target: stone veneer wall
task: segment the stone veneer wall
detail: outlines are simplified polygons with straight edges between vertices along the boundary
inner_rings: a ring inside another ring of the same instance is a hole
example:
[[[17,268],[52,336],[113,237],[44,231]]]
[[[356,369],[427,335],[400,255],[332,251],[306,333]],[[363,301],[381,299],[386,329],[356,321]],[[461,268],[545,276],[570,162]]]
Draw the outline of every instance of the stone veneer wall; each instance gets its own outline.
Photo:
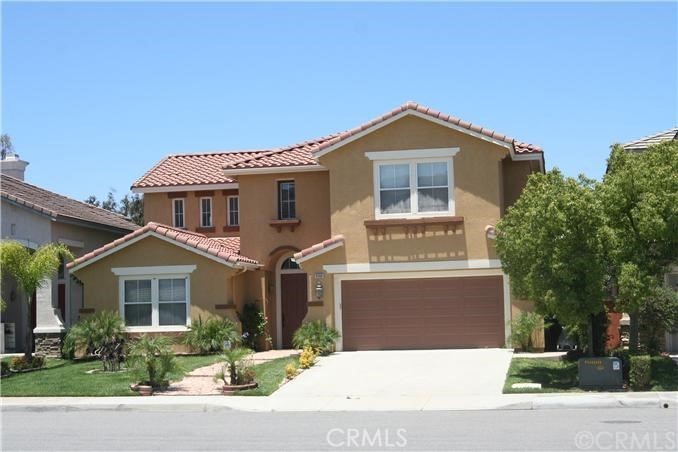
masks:
[[[47,357],[61,357],[61,350],[63,335],[63,333],[35,333],[35,354]]]

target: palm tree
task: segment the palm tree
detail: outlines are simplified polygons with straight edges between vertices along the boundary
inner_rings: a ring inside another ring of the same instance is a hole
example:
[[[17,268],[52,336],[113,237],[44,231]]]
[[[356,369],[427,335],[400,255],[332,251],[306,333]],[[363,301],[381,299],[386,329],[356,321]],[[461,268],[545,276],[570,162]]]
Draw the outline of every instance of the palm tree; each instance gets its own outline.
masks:
[[[0,270],[6,272],[14,278],[20,290],[25,294],[29,309],[27,309],[27,326],[25,334],[26,342],[24,357],[28,361],[32,360],[32,347],[31,314],[30,303],[35,301],[31,299],[36,290],[42,286],[44,281],[54,276],[58,271],[61,260],[73,260],[73,255],[65,245],[53,243],[43,245],[33,252],[16,241],[2,241],[0,245]]]

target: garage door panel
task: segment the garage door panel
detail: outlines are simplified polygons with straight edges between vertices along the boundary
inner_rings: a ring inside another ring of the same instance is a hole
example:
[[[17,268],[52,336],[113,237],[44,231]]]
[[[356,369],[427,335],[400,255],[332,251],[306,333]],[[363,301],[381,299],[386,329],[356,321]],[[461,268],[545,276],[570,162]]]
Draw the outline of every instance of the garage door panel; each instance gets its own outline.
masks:
[[[503,285],[502,276],[478,277],[342,281],[342,317],[344,350],[474,347],[498,347],[504,344]]]

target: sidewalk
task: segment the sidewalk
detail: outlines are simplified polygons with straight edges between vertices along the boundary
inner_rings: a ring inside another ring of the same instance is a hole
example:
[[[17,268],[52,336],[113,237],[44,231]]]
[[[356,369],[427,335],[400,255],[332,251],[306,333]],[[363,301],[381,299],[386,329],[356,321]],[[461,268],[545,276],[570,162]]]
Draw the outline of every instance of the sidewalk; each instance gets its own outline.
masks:
[[[1,412],[22,411],[74,411],[78,410],[149,411],[171,411],[204,412],[226,410],[238,410],[256,412],[293,411],[447,411],[470,410],[538,410],[561,409],[624,408],[666,408],[675,410],[678,405],[678,392],[640,392],[636,393],[603,393],[581,394],[566,393],[542,394],[507,394],[496,396],[404,397],[385,399],[373,397],[364,398],[320,397],[291,398],[227,396],[121,397],[88,397],[38,398],[32,397],[10,398],[0,398]]]

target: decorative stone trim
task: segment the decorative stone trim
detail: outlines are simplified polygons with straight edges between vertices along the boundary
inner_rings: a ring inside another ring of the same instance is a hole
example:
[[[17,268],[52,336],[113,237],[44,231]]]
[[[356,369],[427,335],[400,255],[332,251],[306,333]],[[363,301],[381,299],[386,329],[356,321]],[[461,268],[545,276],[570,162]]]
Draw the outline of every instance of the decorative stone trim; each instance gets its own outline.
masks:
[[[35,341],[35,354],[53,358],[57,358],[61,356],[61,349],[64,333],[34,333]]]

